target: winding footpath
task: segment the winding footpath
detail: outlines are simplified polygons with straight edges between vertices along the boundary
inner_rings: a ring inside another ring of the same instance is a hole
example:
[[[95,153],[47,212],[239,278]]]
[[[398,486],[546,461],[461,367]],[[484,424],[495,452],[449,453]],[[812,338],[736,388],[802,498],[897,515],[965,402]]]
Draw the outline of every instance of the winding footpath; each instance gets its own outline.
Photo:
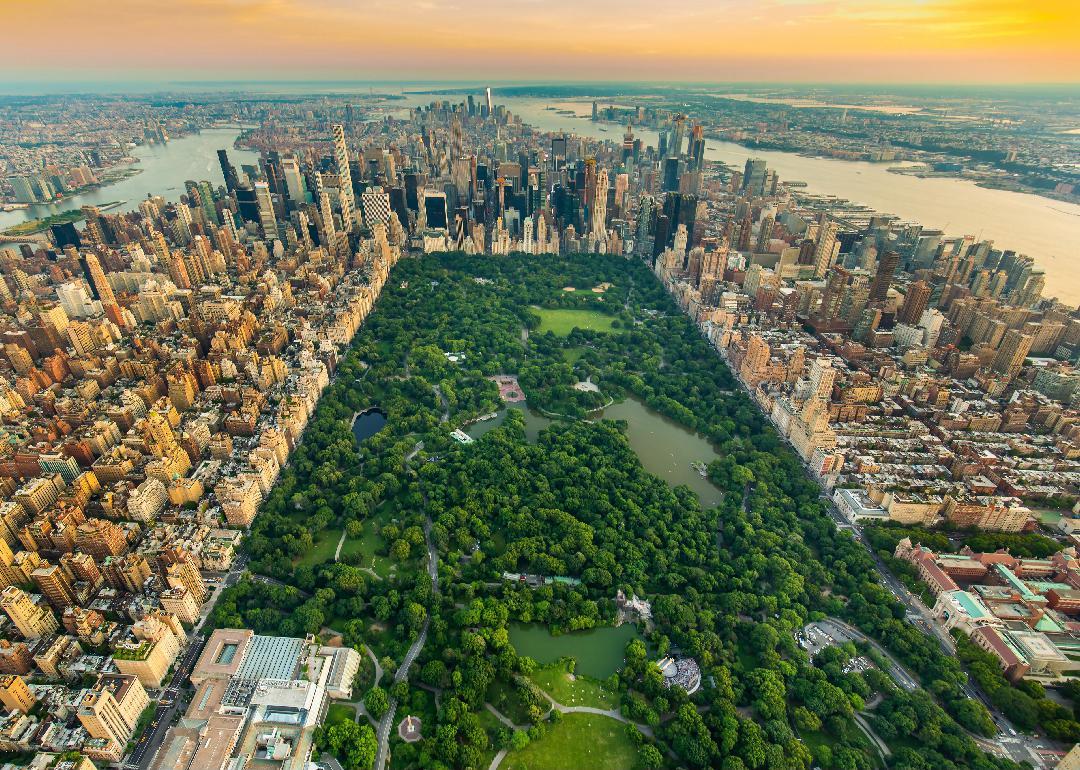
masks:
[[[388,708],[379,723],[376,731],[377,749],[373,770],[385,770],[389,754],[389,739],[398,704],[397,698],[391,695],[389,699]],[[428,633],[430,622],[430,617],[425,622],[417,638],[410,647],[394,676],[394,683],[406,680],[411,666],[423,649]],[[425,525],[425,537],[428,554],[428,572],[434,592],[438,593],[438,555],[431,538],[431,522],[429,517]],[[381,669],[377,667],[377,679],[381,677]]]
[[[633,726],[644,735],[651,739],[654,738],[654,731],[650,726],[638,723],[628,719],[615,709],[605,709],[588,706],[568,706],[560,703],[540,687],[536,689],[548,700],[551,705],[548,713],[554,710],[564,714],[581,713],[602,716],[612,719],[621,723]],[[510,729],[526,729],[529,727],[514,725],[512,721],[500,712],[491,703],[485,703],[485,708]],[[487,770],[496,770],[508,753],[508,749],[501,749],[494,757]],[[379,770],[377,765],[375,770]]]

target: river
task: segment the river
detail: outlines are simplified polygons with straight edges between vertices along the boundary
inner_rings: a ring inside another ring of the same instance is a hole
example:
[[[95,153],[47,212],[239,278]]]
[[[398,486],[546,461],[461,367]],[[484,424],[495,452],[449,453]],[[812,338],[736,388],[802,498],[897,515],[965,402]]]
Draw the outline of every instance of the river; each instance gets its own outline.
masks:
[[[806,182],[808,192],[834,195],[951,235],[972,235],[979,239],[992,239],[998,249],[1011,249],[1034,257],[1047,276],[1047,293],[1073,304],[1080,304],[1080,206],[1035,195],[980,187],[971,181],[953,178],[922,178],[888,172],[893,163],[854,162],[779,151],[753,150],[731,142],[706,140],[706,158],[741,168],[748,157],[763,158],[782,180]],[[545,131],[568,131],[602,140],[621,142],[625,127],[604,123],[595,123],[588,119],[591,103],[556,102],[520,97],[498,97],[496,101],[531,125]],[[634,127],[634,134],[648,145],[657,146],[657,131]],[[547,106],[576,111],[583,118],[558,114]]]
[[[967,180],[947,178],[922,178],[890,173],[886,164],[808,157],[789,152],[752,150],[730,142],[707,140],[706,158],[741,167],[748,156],[761,157],[785,180],[806,182],[808,191],[838,196],[946,233],[993,240],[997,247],[1032,255],[1046,272],[1048,292],[1072,304],[1080,301],[1080,206],[1023,193],[982,188]],[[215,150],[228,148],[234,165],[257,162],[257,154],[231,149],[238,129],[208,129],[199,134],[177,139],[166,144],[138,147],[133,152],[143,172],[121,182],[66,199],[63,203],[38,205],[25,210],[0,213],[0,228],[86,204],[98,204],[119,200],[128,201],[119,211],[133,210],[147,193],[164,195],[169,200],[178,200],[186,179],[208,179],[216,185],[223,182]],[[546,108],[573,109],[584,115],[591,105],[581,102],[553,102],[535,98],[497,96],[497,100],[528,123],[543,131],[572,131],[581,135],[621,142],[622,127],[559,114]],[[430,103],[435,97],[429,94],[408,93],[401,107]],[[657,132],[639,128],[634,133],[648,144],[657,145]],[[346,91],[339,86],[327,90]]]
[[[240,131],[237,127],[205,129],[201,132],[172,140],[164,144],[144,145],[132,149],[131,155],[140,161],[132,167],[142,169],[140,173],[120,181],[69,197],[58,203],[36,204],[24,209],[8,212],[0,212],[0,229],[86,205],[99,205],[115,201],[125,201],[124,205],[111,209],[110,213],[133,211],[148,194],[160,195],[171,201],[178,201],[185,192],[184,182],[188,180],[209,180],[214,186],[223,185],[224,181],[216,153],[220,149],[228,149],[231,163],[239,169],[241,164],[258,165],[259,153],[232,148]]]

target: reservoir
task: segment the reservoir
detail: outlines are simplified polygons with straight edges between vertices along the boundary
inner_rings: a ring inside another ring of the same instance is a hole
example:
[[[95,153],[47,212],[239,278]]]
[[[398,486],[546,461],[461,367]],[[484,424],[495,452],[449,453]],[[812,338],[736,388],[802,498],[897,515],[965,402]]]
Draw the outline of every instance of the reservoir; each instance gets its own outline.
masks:
[[[707,440],[648,407],[638,399],[628,398],[604,409],[601,415],[603,419],[624,420],[628,423],[627,438],[645,469],[674,486],[685,485],[696,493],[703,507],[713,507],[719,504],[723,494],[718,488],[700,474],[691,464],[708,463],[720,457]]]
[[[372,407],[356,414],[352,424],[352,432],[358,444],[377,434],[387,423],[387,413],[377,407]]]
[[[239,172],[242,164],[258,165],[259,153],[233,148],[233,143],[240,133],[240,128],[205,128],[201,133],[189,135],[161,144],[139,146],[131,150],[131,155],[139,159],[138,163],[119,168],[141,169],[140,173],[120,181],[79,194],[70,196],[57,203],[36,204],[24,209],[8,212],[0,212],[0,230],[20,223],[88,205],[100,205],[115,201],[125,201],[124,205],[111,209],[107,213],[119,213],[137,210],[138,204],[150,194],[160,195],[173,202],[179,201],[181,195],[186,193],[184,182],[188,180],[209,180],[214,187],[223,185],[224,181],[217,155],[218,149],[227,149],[231,163]]]
[[[617,627],[604,627],[568,633],[554,636],[542,625],[514,623],[509,627],[509,640],[519,655],[531,657],[543,666],[566,656],[575,658],[577,662],[576,672],[599,679],[605,679],[620,669],[624,663],[626,643],[641,636],[636,626],[627,623]]]

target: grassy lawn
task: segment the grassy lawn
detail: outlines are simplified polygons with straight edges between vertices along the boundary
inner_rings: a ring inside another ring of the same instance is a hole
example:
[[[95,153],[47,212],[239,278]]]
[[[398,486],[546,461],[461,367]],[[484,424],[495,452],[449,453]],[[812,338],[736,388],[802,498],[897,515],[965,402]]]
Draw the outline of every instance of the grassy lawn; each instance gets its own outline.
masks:
[[[342,533],[342,528],[329,528],[315,535],[315,546],[293,562],[295,567],[318,565],[333,559],[337,543]]]
[[[356,720],[356,712],[353,706],[335,703],[329,706],[327,711],[326,722],[327,725],[333,725]]]
[[[341,557],[351,554],[359,554],[362,559],[360,566],[373,569],[376,574],[385,579],[389,571],[391,564],[387,558],[376,553],[384,548],[384,539],[375,533],[369,521],[359,539],[347,538],[342,547]]]
[[[505,770],[565,770],[569,768],[588,768],[592,770],[634,770],[641,767],[637,748],[627,735],[625,725],[603,715],[567,714],[540,740],[519,751],[509,753],[499,767]]]
[[[602,332],[610,331],[614,318],[601,312],[590,310],[539,308],[534,309],[541,317],[541,323],[537,331],[542,333],[550,331],[559,336],[566,336],[576,327],[580,329]]]
[[[565,666],[557,663],[537,670],[531,675],[531,679],[557,701],[567,706],[589,706],[608,709],[616,707],[616,694],[606,689],[600,681],[583,675],[571,675]]]

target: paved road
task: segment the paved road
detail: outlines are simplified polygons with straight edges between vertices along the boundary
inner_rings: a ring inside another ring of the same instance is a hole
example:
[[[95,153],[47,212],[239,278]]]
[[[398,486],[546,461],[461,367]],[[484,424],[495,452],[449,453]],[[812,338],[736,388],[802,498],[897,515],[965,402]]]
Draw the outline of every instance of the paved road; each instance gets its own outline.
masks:
[[[865,537],[860,527],[854,526],[846,520],[827,496],[821,495],[830,515],[839,528],[847,529],[866,550],[874,561],[882,584],[905,608],[908,621],[925,633],[936,638],[944,653],[951,657],[955,657],[955,643],[951,636],[939,626],[931,612],[919,598],[911,593],[904,584],[895,577]],[[986,707],[998,731],[997,735],[989,740],[973,734],[969,734],[985,751],[1020,762],[1030,762],[1035,767],[1048,767],[1038,754],[1038,745],[1049,745],[1048,740],[1023,734],[997,709],[989,699],[969,678],[963,685],[965,695]]]
[[[899,686],[908,691],[913,691],[919,688],[918,681],[880,644],[852,626],[838,619],[830,618],[816,623],[808,624],[807,629],[817,628],[833,638],[838,645],[848,641],[854,641],[867,643],[886,658],[890,664],[887,672]]]
[[[955,655],[954,643],[951,637],[939,627],[929,611],[918,597],[914,596],[891,572],[864,536],[860,527],[854,525],[841,514],[829,496],[823,493],[820,497],[826,510],[839,530],[848,530],[853,536],[868,552],[876,565],[882,585],[892,592],[898,601],[905,607],[908,621],[925,633],[934,636],[947,654]],[[988,710],[999,731],[998,735],[990,741],[972,736],[984,749],[999,755],[1005,755],[1017,762],[1030,762],[1035,767],[1050,767],[1048,763],[1043,761],[1038,753],[1040,745],[1051,745],[1046,739],[1033,738],[1018,731],[970,680],[962,687],[967,696],[982,703]],[[736,379],[753,403],[753,393],[740,378]],[[808,477],[817,482],[817,478],[807,464],[803,463]],[[722,349],[716,352],[734,370]],[[796,451],[789,440],[783,438],[792,451]]]
[[[181,688],[188,678],[202,650],[205,639],[201,636],[196,635],[191,638],[186,651],[175,669],[171,683],[163,692],[153,718],[127,758],[124,770],[146,770],[153,760],[169,728],[182,707]]]

